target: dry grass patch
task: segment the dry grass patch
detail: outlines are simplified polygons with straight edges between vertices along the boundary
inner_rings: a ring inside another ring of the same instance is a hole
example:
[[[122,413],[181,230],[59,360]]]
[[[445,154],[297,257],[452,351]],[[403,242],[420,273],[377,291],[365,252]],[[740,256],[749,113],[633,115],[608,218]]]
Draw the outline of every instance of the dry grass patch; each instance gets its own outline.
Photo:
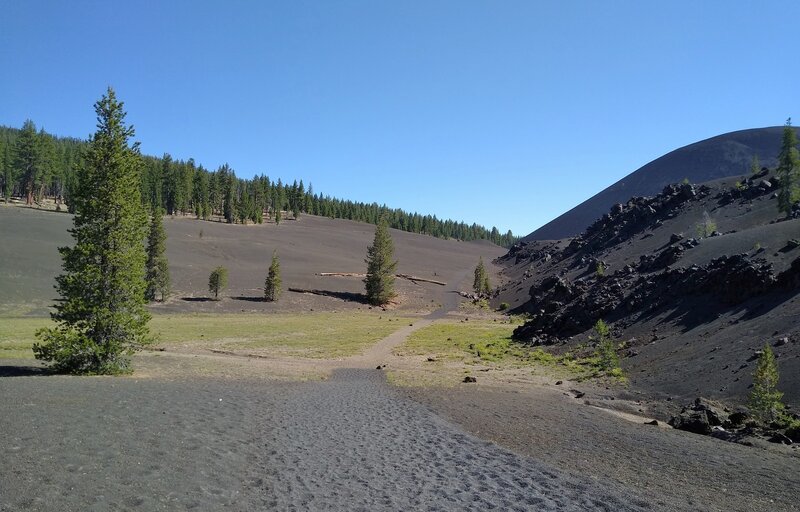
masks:
[[[344,313],[274,314],[199,314],[155,315],[149,324],[151,331],[157,338],[155,346],[170,349],[208,349],[260,355],[318,358],[334,358],[355,355],[408,323],[405,319],[394,316],[360,312]],[[44,318],[0,318],[0,358],[33,358],[31,347],[36,340],[34,333],[37,329],[51,325],[51,320]]]
[[[0,318],[0,358],[18,359],[23,358],[33,359],[32,344],[36,341],[35,334],[36,330],[43,327],[51,326],[52,322],[47,318],[19,317],[9,317],[7,318]]]
[[[158,346],[169,348],[194,348],[218,350],[261,355],[318,358],[331,358],[344,357],[356,354],[390,334],[404,325],[400,318],[363,312],[344,313],[281,314],[165,315],[155,316],[151,323],[151,331],[158,336]]]
[[[577,359],[568,354],[560,356],[511,340],[511,334],[520,321],[513,319],[503,322],[483,320],[471,321],[442,321],[414,332],[403,345],[395,349],[395,355],[421,360],[422,367],[417,369],[410,365],[393,372],[390,378],[393,383],[400,385],[429,386],[454,385],[467,375],[474,375],[478,372],[490,372],[516,379],[522,375],[559,376],[575,379],[587,378],[593,375],[592,361],[588,359]]]

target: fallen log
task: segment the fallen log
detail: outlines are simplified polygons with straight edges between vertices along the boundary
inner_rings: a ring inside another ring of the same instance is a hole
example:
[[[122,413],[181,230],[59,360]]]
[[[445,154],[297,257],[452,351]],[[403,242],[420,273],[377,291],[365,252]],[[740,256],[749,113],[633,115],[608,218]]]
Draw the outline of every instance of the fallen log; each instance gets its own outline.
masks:
[[[405,274],[396,274],[396,277],[400,278],[407,279],[413,282],[423,282],[430,283],[442,286],[446,286],[446,283],[441,281],[424,278],[421,278],[416,276]]]
[[[395,274],[395,277],[409,280],[416,283],[418,282],[422,282],[434,284],[442,286],[446,286],[447,283],[441,281],[405,274]],[[366,277],[366,273],[338,272],[324,272],[316,274],[325,277],[358,277],[362,278]]]

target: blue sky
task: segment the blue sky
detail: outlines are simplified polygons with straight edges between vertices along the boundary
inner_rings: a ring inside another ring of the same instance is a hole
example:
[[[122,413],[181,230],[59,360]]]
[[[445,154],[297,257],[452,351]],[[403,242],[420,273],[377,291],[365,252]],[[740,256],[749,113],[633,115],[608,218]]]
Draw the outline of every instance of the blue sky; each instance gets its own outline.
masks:
[[[0,0],[0,124],[20,126],[27,117],[54,134],[86,137],[95,129],[92,105],[110,84],[124,102],[144,153],[194,159],[212,170],[227,161],[241,178],[264,173],[272,178],[301,179],[327,194],[513,230],[517,235],[529,232],[651,160],[675,148],[728,131],[779,124],[798,111],[800,76],[796,37],[800,19],[800,1],[568,1],[287,1],[53,2]]]

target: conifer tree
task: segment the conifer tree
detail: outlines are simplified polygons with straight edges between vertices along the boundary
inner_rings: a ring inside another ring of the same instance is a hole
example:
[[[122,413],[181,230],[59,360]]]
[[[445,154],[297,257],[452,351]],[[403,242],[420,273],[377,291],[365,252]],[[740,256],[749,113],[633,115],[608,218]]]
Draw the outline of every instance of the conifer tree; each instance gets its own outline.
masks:
[[[227,223],[231,224],[235,222],[235,217],[236,213],[235,204],[236,180],[235,176],[232,175],[227,178],[227,182],[225,185],[225,194],[223,204],[223,214]]]
[[[277,255],[277,251],[274,251],[266,280],[264,290],[265,300],[270,301],[276,301],[280,296],[282,289],[282,285],[279,260]]]
[[[382,218],[377,225],[372,246],[368,246],[367,269],[365,281],[367,299],[371,304],[380,306],[389,302],[394,295],[395,271],[398,263],[394,258],[394,246],[389,231],[388,222]]]
[[[477,265],[474,271],[473,291],[477,294],[490,293],[490,287],[488,275],[486,271],[482,257],[480,257]]]
[[[780,420],[785,406],[782,402],[783,393],[777,390],[779,375],[774,354],[769,344],[765,344],[758,361],[757,366],[753,374],[753,386],[750,396],[750,407],[755,417],[763,423]]]
[[[219,301],[219,293],[222,292],[227,285],[228,277],[228,272],[225,267],[219,266],[212,271],[209,277],[208,287],[210,292],[214,294],[214,299]]]
[[[148,302],[154,302],[158,296],[163,303],[170,291],[170,278],[167,258],[165,253],[166,245],[166,234],[163,225],[163,211],[159,208],[152,215],[147,243],[146,280],[147,284],[146,288],[145,297]]]
[[[4,144],[4,146],[0,152],[0,167],[2,182],[2,190],[0,190],[6,202],[8,202],[12,194],[16,180],[17,180],[16,171],[12,161],[12,146],[9,144]]]
[[[55,145],[52,136],[46,133],[42,127],[37,135],[36,140],[36,149],[37,171],[35,176],[34,195],[36,201],[41,202],[43,198],[45,190],[52,182],[55,172]]]
[[[791,119],[788,119],[784,127],[781,148],[778,158],[779,163],[776,173],[779,178],[778,205],[779,211],[789,216],[791,213],[793,205],[800,199],[800,183],[798,183],[798,175],[800,172],[800,152],[798,152],[798,142],[796,133],[791,124]]]
[[[757,154],[756,154],[752,157],[750,169],[751,173],[752,174],[756,174],[760,172],[761,170],[761,166],[759,158]]]
[[[601,318],[595,324],[594,329],[597,339],[596,355],[599,359],[599,368],[608,374],[619,367],[619,360],[614,343],[610,335],[610,330],[607,324]]]
[[[39,150],[38,143],[39,141],[35,125],[31,120],[26,120],[16,142],[15,149],[15,160],[14,164],[21,178],[22,192],[26,197],[26,205],[33,205],[36,182],[39,172]]]
[[[39,330],[36,336],[42,341],[33,345],[35,357],[51,362],[56,370],[77,373],[103,374],[125,372],[129,367],[131,354],[150,341],[147,325],[150,316],[144,306],[145,262],[144,240],[147,220],[142,205],[140,190],[141,159],[137,143],[130,144],[135,130],[125,124],[125,111],[111,88],[95,105],[98,129],[89,141],[83,165],[78,172],[78,184],[72,199],[75,204],[74,228],[70,230],[76,246],[60,248],[64,271],[57,279],[56,288],[62,297],[51,316],[58,326]]]

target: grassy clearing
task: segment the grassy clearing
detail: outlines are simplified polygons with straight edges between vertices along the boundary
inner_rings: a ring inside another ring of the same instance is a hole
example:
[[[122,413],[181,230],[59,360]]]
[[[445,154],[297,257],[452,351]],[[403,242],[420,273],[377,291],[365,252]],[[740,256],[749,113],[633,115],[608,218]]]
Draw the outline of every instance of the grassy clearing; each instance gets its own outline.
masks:
[[[498,369],[520,368],[537,366],[568,373],[571,378],[579,380],[603,375],[600,369],[600,358],[595,356],[576,358],[571,354],[557,355],[513,341],[510,336],[519,322],[513,321],[509,323],[478,321],[467,322],[440,322],[414,332],[404,344],[396,349],[395,354],[403,356],[428,356],[441,363],[459,363],[464,365],[465,373],[469,373],[469,366],[492,366]]]
[[[154,316],[150,329],[159,337],[158,346],[172,347],[205,348],[242,352],[317,358],[342,357],[356,354],[405,325],[400,318],[361,312],[348,313],[281,314],[273,315],[241,314],[213,315],[174,315]]]
[[[403,326],[405,322],[399,317],[360,312],[347,313],[279,314],[275,315],[235,314],[212,315],[208,314],[155,315],[150,323],[151,332],[158,337],[156,346],[171,348],[212,349],[246,353],[317,358],[344,357],[358,353]],[[0,358],[33,358],[31,347],[35,339],[34,333],[39,328],[53,324],[47,318],[0,318]]]
[[[52,325],[51,321],[47,318],[42,318],[13,317],[9,318],[0,318],[0,358],[8,358],[12,359],[25,358],[33,358],[33,353],[31,347],[35,339],[34,332],[40,328]]]

